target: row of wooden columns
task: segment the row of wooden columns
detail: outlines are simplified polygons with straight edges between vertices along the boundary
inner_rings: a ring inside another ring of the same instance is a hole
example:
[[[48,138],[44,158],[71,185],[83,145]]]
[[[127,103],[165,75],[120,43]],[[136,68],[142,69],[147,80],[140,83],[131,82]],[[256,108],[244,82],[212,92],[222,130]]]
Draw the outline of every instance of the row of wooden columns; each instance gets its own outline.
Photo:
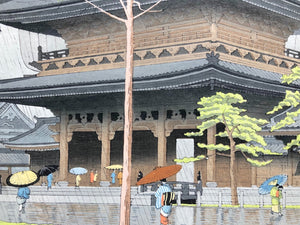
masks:
[[[60,133],[59,137],[60,145],[60,169],[59,180],[66,180],[68,172],[68,140],[68,121],[68,116],[66,111],[62,111],[60,118]],[[110,165],[110,142],[111,140],[109,126],[109,114],[107,111],[103,113],[103,120],[101,133],[99,138],[102,142],[101,161],[101,170],[100,174],[102,179],[107,179],[105,173],[104,168]],[[161,109],[157,125],[158,151],[157,160],[158,166],[165,166],[167,162],[166,158],[167,152],[167,138],[165,126],[165,111]],[[216,156],[215,151],[208,151],[207,170],[207,181],[215,181],[215,164]],[[208,128],[207,139],[208,144],[212,144],[216,143],[215,135],[216,133],[216,127],[214,127],[209,129]]]

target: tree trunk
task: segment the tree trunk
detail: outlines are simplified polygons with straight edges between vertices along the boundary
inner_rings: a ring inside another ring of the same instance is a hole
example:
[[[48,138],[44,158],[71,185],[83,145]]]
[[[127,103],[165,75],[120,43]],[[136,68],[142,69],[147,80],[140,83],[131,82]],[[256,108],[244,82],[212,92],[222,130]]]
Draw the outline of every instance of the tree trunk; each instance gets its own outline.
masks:
[[[232,137],[230,137],[230,147],[231,151],[230,156],[230,171],[231,189],[231,195],[232,205],[238,205],[237,187],[236,176],[236,169],[235,150],[235,143]]]
[[[127,2],[127,14],[126,27],[127,31],[126,60],[125,87],[124,115],[124,135],[123,158],[123,179],[121,191],[120,221],[120,225],[129,225],[130,223],[131,189],[131,162],[132,140],[132,119],[133,115],[132,108],[132,88],[133,66],[133,16],[132,7],[133,1],[129,0]]]

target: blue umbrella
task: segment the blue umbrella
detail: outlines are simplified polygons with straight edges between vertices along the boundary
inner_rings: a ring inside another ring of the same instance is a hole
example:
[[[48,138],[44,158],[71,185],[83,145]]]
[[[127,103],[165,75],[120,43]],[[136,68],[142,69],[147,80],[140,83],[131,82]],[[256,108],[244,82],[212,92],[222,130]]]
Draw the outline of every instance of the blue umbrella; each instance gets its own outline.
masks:
[[[74,167],[76,168],[72,168],[70,171],[70,173],[77,175],[81,175],[87,173],[87,169],[80,167]]]
[[[287,180],[288,176],[283,174],[281,175],[277,175],[270,178],[263,182],[261,186],[259,188],[259,194],[263,195],[268,194],[269,194],[271,190],[276,184],[283,185]]]

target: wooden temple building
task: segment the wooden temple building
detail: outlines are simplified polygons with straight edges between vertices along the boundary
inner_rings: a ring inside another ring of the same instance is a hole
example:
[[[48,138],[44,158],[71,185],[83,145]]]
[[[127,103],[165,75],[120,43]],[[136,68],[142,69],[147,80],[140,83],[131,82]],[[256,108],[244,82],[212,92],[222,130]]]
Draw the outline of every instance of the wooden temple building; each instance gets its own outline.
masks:
[[[239,93],[247,100],[247,104],[242,105],[250,116],[267,119],[266,112],[270,111],[284,96],[286,90],[299,90],[300,84],[287,85],[281,83],[281,75],[290,73],[293,67],[300,64],[299,53],[285,48],[285,43],[290,35],[300,28],[300,2],[293,0],[279,0],[275,2],[256,0],[210,0],[174,0],[161,2],[155,9],[162,11],[154,13],[147,13],[135,20],[134,29],[134,50],[133,105],[134,114],[132,160],[132,182],[134,186],[139,169],[146,175],[156,166],[160,166],[173,164],[176,157],[176,138],[186,138],[184,133],[195,130],[200,122],[197,118],[197,101],[204,96],[212,96],[216,91]],[[0,3],[0,22],[15,27],[41,32],[47,29],[57,31],[66,42],[68,48],[50,52],[39,49],[39,60],[29,63],[41,71],[35,76],[27,76],[21,79],[9,79],[0,81],[0,101],[46,107],[60,119],[50,126],[55,142],[59,144],[59,156],[57,160],[60,167],[60,179],[71,181],[72,177],[67,171],[74,166],[79,166],[100,171],[100,180],[110,179],[104,168],[112,164],[122,164],[124,92],[126,31],[125,25],[107,16],[83,1],[31,1],[30,7],[24,2],[12,0]],[[237,155],[238,161],[238,186],[247,186],[258,185],[268,177],[280,173],[285,173],[289,175],[288,185],[300,186],[300,177],[295,173],[300,156],[298,152],[290,150],[281,156],[276,156],[271,164],[262,168],[252,167],[241,155]],[[206,160],[195,162],[195,171],[201,171],[203,182],[214,181],[220,186],[229,186],[229,159],[208,151]],[[123,13],[119,0],[96,0],[92,2],[105,10],[122,17]],[[208,130],[204,136],[195,139],[195,143],[202,141],[213,143],[226,141],[215,137],[216,130],[223,127],[218,126]],[[273,133],[266,131],[272,147],[283,151],[284,139],[280,140],[280,130],[275,138]],[[155,0],[140,0],[141,6],[146,8],[156,2]],[[195,146],[195,156],[201,152]]]

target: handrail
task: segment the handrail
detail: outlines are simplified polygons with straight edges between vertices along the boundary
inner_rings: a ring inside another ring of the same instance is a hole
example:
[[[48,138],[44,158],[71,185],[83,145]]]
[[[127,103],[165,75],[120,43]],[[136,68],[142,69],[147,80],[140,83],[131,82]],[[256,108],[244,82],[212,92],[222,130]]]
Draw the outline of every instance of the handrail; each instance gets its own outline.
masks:
[[[292,50],[294,49],[288,49],[288,47],[285,51],[285,55],[289,57],[294,57],[292,58],[300,59],[300,51]]]
[[[53,59],[58,58],[68,57],[69,53],[69,49],[64,49],[53,51],[47,52],[43,52],[42,50],[42,46],[38,46],[38,61]]]

